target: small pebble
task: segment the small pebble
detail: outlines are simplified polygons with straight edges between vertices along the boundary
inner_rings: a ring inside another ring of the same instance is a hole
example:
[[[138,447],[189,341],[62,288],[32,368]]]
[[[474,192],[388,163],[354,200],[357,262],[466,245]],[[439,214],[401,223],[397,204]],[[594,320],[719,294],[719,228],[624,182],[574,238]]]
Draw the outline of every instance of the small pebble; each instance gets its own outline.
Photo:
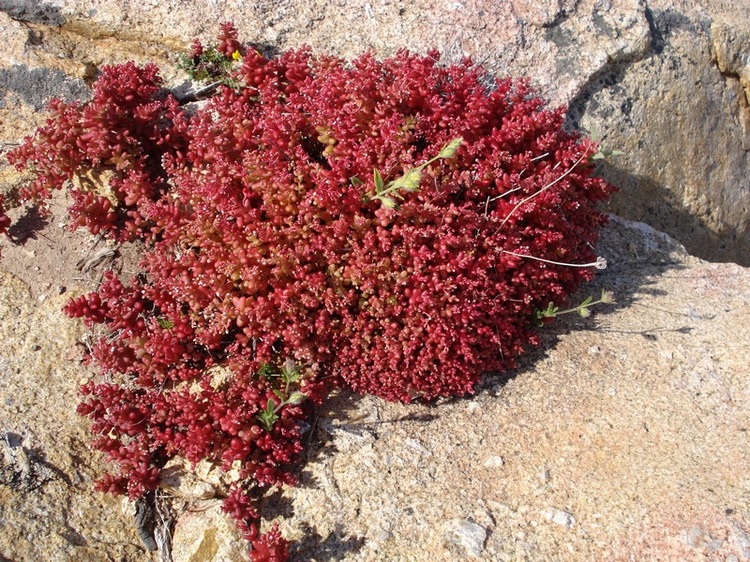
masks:
[[[498,468],[503,466],[504,462],[503,458],[501,456],[493,455],[488,457],[484,463],[484,467],[489,468]]]
[[[698,548],[702,546],[704,536],[704,532],[700,526],[696,526],[694,527],[683,531],[684,535],[683,536],[686,544],[693,548]]]
[[[446,522],[444,535],[446,542],[450,545],[454,545],[467,554],[476,558],[481,557],[487,536],[487,532],[485,528],[477,524],[465,519],[453,519]]]
[[[409,447],[425,455],[431,455],[431,451],[424,446],[419,440],[412,438],[406,438],[404,442]]]
[[[549,507],[542,512],[542,516],[551,521],[557,524],[570,528],[575,524],[575,517],[570,513],[553,507]]]

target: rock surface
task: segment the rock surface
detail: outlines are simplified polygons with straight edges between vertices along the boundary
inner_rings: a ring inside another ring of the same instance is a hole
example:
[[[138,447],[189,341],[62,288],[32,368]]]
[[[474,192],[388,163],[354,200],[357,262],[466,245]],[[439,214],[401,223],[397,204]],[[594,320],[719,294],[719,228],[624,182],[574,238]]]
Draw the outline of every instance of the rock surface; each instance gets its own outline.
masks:
[[[40,302],[18,278],[0,270],[0,446],[0,560],[26,561],[45,560],[67,561],[82,560],[98,561],[139,559],[142,551],[131,517],[124,513],[121,500],[91,492],[92,480],[101,474],[102,462],[89,448],[86,425],[75,413],[78,384],[84,373],[71,355],[82,332],[81,326],[68,320],[60,311],[68,295],[58,295]]]
[[[613,206],[619,213],[666,229],[689,249],[644,224],[613,218],[600,247],[610,266],[580,297],[612,289],[619,302],[584,320],[564,317],[544,331],[544,343],[514,372],[486,380],[474,397],[434,405],[399,405],[341,393],[312,422],[299,487],[269,494],[263,513],[278,517],[296,561],[589,560],[750,560],[750,386],[748,382],[750,271],[734,264],[707,263],[690,255],[750,264],[750,191],[749,28],[746,2],[681,0],[444,1],[300,2],[219,2],[80,0],[0,0],[0,144],[13,143],[45,118],[39,111],[48,96],[81,97],[100,64],[130,60],[159,62],[170,85],[180,84],[173,51],[185,48],[195,34],[209,40],[222,20],[235,20],[244,38],[268,50],[308,45],[350,58],[368,47],[385,56],[404,46],[421,52],[435,45],[454,59],[468,53],[497,73],[526,74],[553,103],[571,103],[570,123],[601,130],[606,148],[626,151],[601,171],[623,189]],[[87,446],[86,424],[74,412],[77,385],[88,374],[75,349],[84,332],[59,311],[70,295],[93,287],[103,266],[125,267],[112,247],[60,228],[67,220],[60,200],[46,225],[31,213],[15,210],[14,244],[1,241],[0,284],[0,560],[159,560],[159,553],[146,553],[134,525],[132,505],[91,492],[92,481],[105,470],[102,459]],[[184,477],[175,469],[173,561],[242,560],[240,539],[210,496],[222,482]],[[22,178],[0,163],[0,191],[12,195]]]

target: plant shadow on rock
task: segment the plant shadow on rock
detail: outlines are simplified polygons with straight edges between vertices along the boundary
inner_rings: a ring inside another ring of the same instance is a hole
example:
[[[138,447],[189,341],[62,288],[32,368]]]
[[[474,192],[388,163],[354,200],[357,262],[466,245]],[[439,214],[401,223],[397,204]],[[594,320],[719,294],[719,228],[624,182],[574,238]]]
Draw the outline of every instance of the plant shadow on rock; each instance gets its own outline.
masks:
[[[337,452],[334,442],[336,433],[343,432],[359,436],[368,434],[378,439],[378,428],[390,424],[399,424],[407,422],[427,423],[439,417],[439,412],[435,409],[438,405],[454,400],[460,400],[461,397],[442,398],[435,402],[416,402],[403,406],[412,411],[391,419],[380,419],[370,420],[362,419],[362,412],[366,410],[367,404],[361,404],[365,401],[381,401],[376,397],[362,395],[344,387],[327,399],[325,403],[315,411],[310,430],[307,435],[304,464],[326,461]],[[309,474],[303,471],[300,475],[300,486],[315,486],[315,481]]]
[[[294,543],[290,550],[290,562],[303,562],[309,560],[311,556],[315,556],[315,560],[319,562],[330,562],[341,560],[346,554],[359,552],[365,544],[365,537],[343,537],[334,532],[329,533],[324,539],[313,527],[304,528],[305,534],[304,538]]]
[[[380,398],[358,394],[344,387],[337,391],[315,410],[310,421],[310,428],[305,434],[303,458],[296,471],[298,482],[296,488],[318,489],[322,485],[308,468],[312,464],[326,464],[337,454],[336,438],[343,433],[359,436],[369,435],[377,440],[380,427],[389,424],[428,423],[440,417],[439,405],[432,403],[417,402],[403,406],[409,412],[394,417],[370,419],[363,419],[362,413],[367,413],[370,401],[381,402]],[[336,530],[323,537],[310,521],[302,521],[303,537],[290,545],[290,561],[302,562],[313,558],[320,562],[340,560],[347,554],[356,553],[365,545],[365,537],[348,535],[344,524],[338,523]],[[275,491],[263,497],[259,505],[262,511],[270,519],[280,517],[291,519],[294,514],[293,505],[280,491]],[[462,398],[440,399],[440,405]]]
[[[477,386],[477,392],[495,392],[511,380],[529,370],[552,353],[561,338],[573,332],[589,331],[625,333],[603,327],[598,319],[634,306],[639,306],[644,295],[658,296],[664,292],[652,287],[655,278],[671,270],[681,270],[686,267],[682,262],[670,256],[670,252],[682,252],[679,243],[668,236],[647,226],[630,225],[618,216],[610,216],[610,224],[603,229],[597,250],[608,262],[607,268],[599,273],[590,281],[582,285],[578,292],[570,297],[568,306],[573,307],[588,296],[596,297],[604,291],[611,291],[614,295],[615,302],[611,304],[601,304],[594,307],[590,318],[585,319],[574,313],[561,316],[551,324],[538,330],[540,344],[518,358],[518,366],[514,369],[499,373],[488,373]],[[660,326],[636,332],[627,332],[651,341],[658,340],[659,333],[666,331],[688,333],[694,328],[686,326],[666,329]],[[639,178],[631,177],[631,182],[638,182]],[[620,185],[608,177],[614,185]],[[686,220],[690,218],[685,212]]]
[[[9,229],[7,234],[15,244],[23,244],[28,238],[37,239],[37,233],[41,234],[44,228],[48,226],[49,222],[39,211],[37,207],[33,206],[27,208],[23,216],[13,223]]]
[[[43,450],[24,447],[21,436],[15,433],[9,432],[2,436],[3,454],[0,458],[0,484],[22,493],[34,492],[53,480],[60,480],[70,487],[74,486],[65,472],[47,460]]]

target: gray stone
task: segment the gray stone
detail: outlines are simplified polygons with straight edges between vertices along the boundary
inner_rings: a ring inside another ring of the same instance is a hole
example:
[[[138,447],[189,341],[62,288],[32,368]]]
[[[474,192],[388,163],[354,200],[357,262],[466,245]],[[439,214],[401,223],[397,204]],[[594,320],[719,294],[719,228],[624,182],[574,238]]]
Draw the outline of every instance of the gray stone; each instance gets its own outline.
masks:
[[[68,101],[88,98],[90,93],[85,84],[82,80],[71,79],[62,72],[57,70],[39,69],[31,69],[23,65],[16,65],[7,69],[0,68],[0,92],[4,91],[4,95],[0,100],[0,109],[4,108],[6,104],[5,99],[10,91],[21,97],[23,101],[37,111],[42,110],[53,96]]]
[[[453,519],[445,523],[445,539],[447,544],[451,547],[456,547],[460,554],[467,555],[476,558],[480,558],[484,549],[484,545],[487,534],[486,529],[480,525],[465,519]]]
[[[0,0],[0,11],[19,21],[54,26],[62,26],[65,22],[65,18],[60,7],[44,2],[40,2],[37,0]]]
[[[703,546],[704,540],[704,531],[700,526],[696,526],[689,529],[683,531],[683,537],[686,544],[692,548],[699,548]]]
[[[736,521],[733,521],[731,527],[732,535],[737,545],[739,552],[744,559],[750,560],[750,536],[740,523]]]
[[[575,517],[569,512],[552,507],[549,507],[543,511],[542,514],[546,519],[556,524],[570,528],[575,524]]]

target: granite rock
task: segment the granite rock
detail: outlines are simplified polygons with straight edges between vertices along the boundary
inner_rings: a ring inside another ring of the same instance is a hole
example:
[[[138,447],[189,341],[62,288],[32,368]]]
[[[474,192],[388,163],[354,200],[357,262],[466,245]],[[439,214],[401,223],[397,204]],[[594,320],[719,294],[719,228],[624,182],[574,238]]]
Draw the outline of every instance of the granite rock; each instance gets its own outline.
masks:
[[[4,150],[44,120],[40,108],[50,95],[80,99],[102,64],[131,60],[161,64],[169,88],[183,83],[174,52],[186,49],[194,35],[209,41],[222,21],[234,20],[244,38],[268,53],[305,44],[349,58],[368,48],[385,57],[404,47],[420,52],[438,46],[450,61],[468,54],[497,74],[526,75],[553,104],[570,103],[569,125],[599,130],[605,147],[626,152],[602,164],[601,173],[622,188],[611,209],[638,222],[612,217],[599,249],[610,265],[580,296],[613,290],[618,302],[585,319],[564,318],[544,331],[543,342],[514,372],[486,378],[472,399],[406,406],[339,392],[312,421],[299,486],[268,494],[262,512],[278,519],[285,535],[293,540],[293,561],[322,560],[438,562],[469,554],[480,560],[700,559],[708,548],[717,559],[745,560],[748,550],[750,479],[735,467],[749,466],[750,389],[747,384],[750,272],[737,264],[705,262],[699,258],[750,265],[748,222],[750,189],[749,26],[742,2],[715,0],[512,0],[325,2],[218,2],[81,0],[0,1],[0,143]],[[146,553],[134,525],[131,505],[90,491],[93,480],[105,470],[104,461],[89,448],[85,422],[74,413],[77,385],[88,373],[75,347],[85,341],[82,329],[59,311],[69,295],[95,287],[100,269],[83,272],[77,265],[104,251],[110,265],[122,267],[111,247],[63,228],[67,219],[61,202],[47,221],[15,208],[14,243],[1,240],[0,296],[0,558],[15,560],[158,560],[159,553]],[[242,560],[244,545],[218,505],[226,484],[207,466],[193,473],[176,463],[160,494],[174,509],[173,561]],[[23,178],[0,161],[0,190],[11,198]],[[562,517],[550,508],[575,517],[575,524],[549,524]]]

